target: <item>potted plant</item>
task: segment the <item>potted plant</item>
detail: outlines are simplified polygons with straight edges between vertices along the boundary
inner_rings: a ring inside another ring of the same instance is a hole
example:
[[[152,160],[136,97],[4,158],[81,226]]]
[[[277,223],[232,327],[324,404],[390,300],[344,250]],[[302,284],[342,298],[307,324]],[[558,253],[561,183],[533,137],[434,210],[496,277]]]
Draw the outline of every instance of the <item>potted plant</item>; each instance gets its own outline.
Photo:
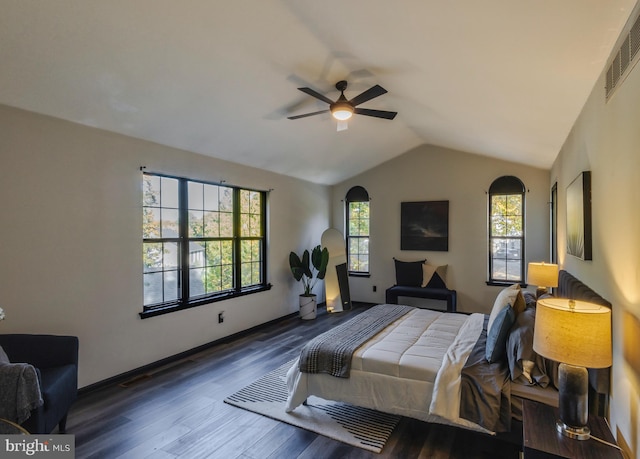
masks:
[[[317,245],[310,254],[309,250],[305,250],[301,258],[293,250],[289,257],[289,262],[292,273],[296,281],[302,281],[304,290],[304,293],[300,295],[300,315],[302,319],[315,319],[317,303],[316,296],[312,291],[318,280],[324,279],[329,259],[329,254],[327,249]]]

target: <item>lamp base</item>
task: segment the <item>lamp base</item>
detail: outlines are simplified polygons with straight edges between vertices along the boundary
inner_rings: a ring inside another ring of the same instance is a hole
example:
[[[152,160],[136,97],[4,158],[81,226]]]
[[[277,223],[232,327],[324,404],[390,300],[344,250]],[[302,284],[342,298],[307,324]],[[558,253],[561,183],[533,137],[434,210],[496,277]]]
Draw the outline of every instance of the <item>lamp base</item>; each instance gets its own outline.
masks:
[[[540,298],[540,296],[550,293],[549,292],[547,288],[548,287],[540,286],[536,289],[536,299]]]
[[[590,430],[588,426],[577,427],[573,427],[566,424],[559,419],[556,424],[556,428],[559,433],[570,438],[578,440],[588,440],[590,437]]]
[[[568,437],[580,440],[584,440],[590,438],[588,424],[588,373],[586,368],[580,366],[576,366],[564,363],[560,363],[558,370],[559,410],[559,419],[557,423],[557,430],[564,435]]]

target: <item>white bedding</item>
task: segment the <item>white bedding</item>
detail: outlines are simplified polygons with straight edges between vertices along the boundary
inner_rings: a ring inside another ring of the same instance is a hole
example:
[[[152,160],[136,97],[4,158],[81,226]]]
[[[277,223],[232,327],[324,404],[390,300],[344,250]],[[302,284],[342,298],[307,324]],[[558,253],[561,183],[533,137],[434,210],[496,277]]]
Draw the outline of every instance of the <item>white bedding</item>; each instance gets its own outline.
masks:
[[[460,371],[482,331],[484,315],[480,314],[465,315],[445,313],[423,309],[415,309],[394,322],[357,349],[353,356],[350,378],[340,378],[324,374],[300,373],[297,360],[286,375],[289,393],[286,410],[291,412],[311,395],[330,400],[336,400],[431,422],[442,422],[487,431],[481,427],[459,418]]]

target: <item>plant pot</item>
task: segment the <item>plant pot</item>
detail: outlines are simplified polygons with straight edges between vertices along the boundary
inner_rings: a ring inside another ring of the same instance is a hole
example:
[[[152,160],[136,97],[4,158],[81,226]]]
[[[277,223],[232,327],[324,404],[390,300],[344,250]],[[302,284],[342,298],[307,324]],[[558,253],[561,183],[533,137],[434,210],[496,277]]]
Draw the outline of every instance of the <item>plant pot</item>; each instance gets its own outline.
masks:
[[[317,302],[315,294],[310,296],[300,295],[299,300],[299,306],[300,318],[304,320],[311,320],[316,318]]]

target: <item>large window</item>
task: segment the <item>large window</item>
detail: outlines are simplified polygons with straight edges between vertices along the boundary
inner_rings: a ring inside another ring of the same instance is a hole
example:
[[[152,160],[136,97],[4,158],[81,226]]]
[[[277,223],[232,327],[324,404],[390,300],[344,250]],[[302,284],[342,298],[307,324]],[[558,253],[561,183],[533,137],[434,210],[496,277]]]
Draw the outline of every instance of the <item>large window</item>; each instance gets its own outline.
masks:
[[[362,186],[357,186],[350,189],[346,195],[347,233],[348,270],[350,275],[369,275],[370,271],[369,256],[370,226],[370,209],[369,196],[366,190]]]
[[[266,282],[266,230],[265,226],[266,196],[265,192],[144,173],[143,178],[143,261],[144,307],[141,316],[145,317],[266,289],[270,287]]]
[[[492,184],[489,191],[489,245],[490,249],[489,260],[489,283],[511,283],[522,282],[524,278],[524,223],[525,189],[524,184],[515,176],[504,176],[495,180]]]

